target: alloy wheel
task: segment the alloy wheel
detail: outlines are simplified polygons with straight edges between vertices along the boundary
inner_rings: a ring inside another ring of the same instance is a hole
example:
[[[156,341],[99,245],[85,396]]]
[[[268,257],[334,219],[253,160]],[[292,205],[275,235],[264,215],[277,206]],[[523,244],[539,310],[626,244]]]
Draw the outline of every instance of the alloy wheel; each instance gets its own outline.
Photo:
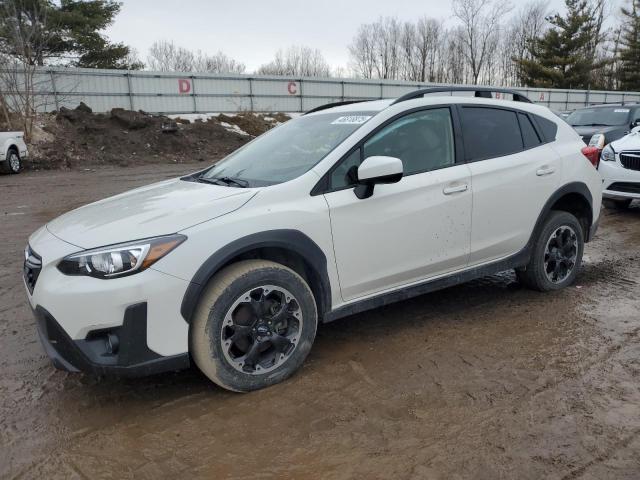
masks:
[[[20,169],[20,159],[18,155],[14,152],[13,151],[10,155],[9,160],[9,165],[12,171],[17,173]]]
[[[555,284],[561,283],[567,279],[572,272],[576,264],[578,253],[578,238],[572,227],[564,225],[558,228],[553,231],[546,245],[544,260],[545,273],[548,280]]]
[[[299,302],[289,291],[281,287],[272,285],[263,285],[247,291],[234,302],[225,315],[220,338],[223,352],[229,364],[238,371],[254,375],[266,373],[275,369],[286,361],[296,349],[303,323],[303,315]]]

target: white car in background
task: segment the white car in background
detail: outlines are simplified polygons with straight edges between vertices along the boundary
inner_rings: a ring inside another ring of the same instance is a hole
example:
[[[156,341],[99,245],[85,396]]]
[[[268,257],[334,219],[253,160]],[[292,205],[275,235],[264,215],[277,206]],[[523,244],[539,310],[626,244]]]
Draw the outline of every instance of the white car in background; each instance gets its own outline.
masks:
[[[27,147],[24,141],[24,136],[23,132],[0,132],[0,173],[11,173],[15,174],[20,172],[22,168],[22,160],[28,157],[28,152]]]
[[[603,179],[603,203],[606,208],[620,209],[627,208],[634,199],[640,199],[640,127],[636,127],[626,136],[607,145],[602,151],[600,158],[599,170]]]
[[[514,101],[492,99],[489,87],[419,89],[398,99],[323,106],[267,132],[213,166],[190,175],[141,188],[79,208],[52,221],[31,236],[25,252],[24,281],[44,348],[57,366],[69,371],[139,375],[183,368],[194,362],[211,380],[230,390],[247,391],[272,385],[294,374],[310,351],[318,324],[508,269],[515,269],[522,284],[544,292],[568,287],[579,272],[585,242],[591,241],[597,228],[602,197],[600,176],[583,152],[586,147],[576,131],[545,107],[535,105],[517,92],[497,90],[512,95]],[[476,97],[450,96],[460,90]]]

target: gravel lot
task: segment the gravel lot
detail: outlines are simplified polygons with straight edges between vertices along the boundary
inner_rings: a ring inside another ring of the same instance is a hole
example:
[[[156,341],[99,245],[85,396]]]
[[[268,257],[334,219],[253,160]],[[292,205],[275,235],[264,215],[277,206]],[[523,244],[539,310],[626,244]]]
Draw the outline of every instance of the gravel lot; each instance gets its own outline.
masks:
[[[540,294],[520,288],[510,273],[491,277],[348,318],[321,327],[313,350],[303,369],[286,383],[248,395],[231,394],[212,385],[196,370],[136,380],[101,379],[55,371],[38,342],[21,278],[22,250],[29,234],[46,221],[79,205],[144,184],[201,168],[197,165],[150,165],[85,171],[41,171],[0,177],[0,354],[0,478],[184,478],[409,479],[636,479],[640,477],[640,290],[640,208],[604,214],[598,238],[587,247],[585,264],[575,286],[558,293]]]

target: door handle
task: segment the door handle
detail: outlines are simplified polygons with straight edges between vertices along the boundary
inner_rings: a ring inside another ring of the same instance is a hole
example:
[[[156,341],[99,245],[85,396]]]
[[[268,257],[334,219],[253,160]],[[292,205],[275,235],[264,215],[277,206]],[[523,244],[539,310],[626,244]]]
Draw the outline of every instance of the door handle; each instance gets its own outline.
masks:
[[[547,166],[544,166],[537,170],[536,173],[537,176],[544,176],[553,174],[555,172],[555,168]]]
[[[450,184],[443,189],[443,194],[446,195],[450,195],[456,193],[460,193],[468,190],[468,185],[466,184]]]

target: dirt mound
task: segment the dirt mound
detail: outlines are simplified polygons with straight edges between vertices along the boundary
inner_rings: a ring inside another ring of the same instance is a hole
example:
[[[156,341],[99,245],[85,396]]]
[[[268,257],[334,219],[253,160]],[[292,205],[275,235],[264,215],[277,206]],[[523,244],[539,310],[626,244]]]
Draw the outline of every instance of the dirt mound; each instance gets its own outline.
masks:
[[[240,113],[241,114],[231,115],[219,114],[214,120],[237,126],[241,130],[252,136],[259,136],[275,126],[279,123],[274,117],[270,117],[262,114]],[[286,117],[287,121],[290,117]]]
[[[163,125],[172,122],[167,117],[151,115],[141,111],[136,112],[122,109],[114,109],[107,114],[95,114],[85,104],[73,109],[61,108],[57,114],[44,116],[39,123],[42,130],[48,134],[40,141],[29,146],[31,157],[27,165],[33,168],[80,168],[101,165],[118,165],[123,166],[150,163],[183,163],[197,161],[212,162],[223,157],[253,138],[226,128],[216,121],[177,124],[175,131],[167,132],[162,129]]]

